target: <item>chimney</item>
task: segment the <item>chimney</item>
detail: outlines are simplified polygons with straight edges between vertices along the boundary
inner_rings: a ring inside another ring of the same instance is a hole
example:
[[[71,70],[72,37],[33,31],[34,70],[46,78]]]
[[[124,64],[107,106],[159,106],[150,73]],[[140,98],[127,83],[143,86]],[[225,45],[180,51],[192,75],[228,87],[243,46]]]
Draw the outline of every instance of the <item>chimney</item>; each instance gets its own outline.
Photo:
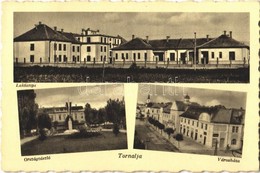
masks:
[[[166,36],[166,41],[169,42],[169,40],[170,36]]]
[[[62,34],[64,30],[62,28],[61,30]]]
[[[132,35],[132,39],[136,38],[135,37],[135,35]]]
[[[232,38],[232,31],[230,31],[230,38]]]
[[[224,34],[226,37],[226,31],[225,29]]]
[[[43,22],[39,21],[39,25],[43,24],[41,23]]]
[[[57,26],[54,26],[54,30],[57,31]]]
[[[146,36],[146,42],[149,43],[149,36]]]
[[[206,38],[208,42],[209,40],[209,35],[206,35]]]

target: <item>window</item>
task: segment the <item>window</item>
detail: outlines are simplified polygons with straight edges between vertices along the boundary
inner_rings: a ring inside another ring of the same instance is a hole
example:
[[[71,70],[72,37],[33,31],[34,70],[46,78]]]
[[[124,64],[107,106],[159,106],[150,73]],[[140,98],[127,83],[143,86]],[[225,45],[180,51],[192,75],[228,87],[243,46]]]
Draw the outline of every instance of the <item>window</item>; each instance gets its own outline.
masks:
[[[80,57],[78,55],[77,57],[77,61],[79,62],[80,61]]]
[[[182,123],[183,119],[183,118],[181,118],[180,120]]]
[[[104,52],[106,52],[107,48],[106,50],[106,45],[104,48]]]
[[[75,52],[75,46],[73,46],[72,49],[73,52]]]
[[[66,44],[64,44],[63,47],[63,51],[66,51]]]
[[[100,47],[101,52],[103,52],[103,46]]]
[[[203,129],[203,123],[201,123],[201,129]]]
[[[61,115],[59,115],[59,120],[61,120]]]
[[[236,145],[236,139],[232,139],[231,141],[231,145]]]
[[[103,41],[103,37],[101,37],[101,44]]]
[[[116,59],[118,59],[118,53],[116,53]]]
[[[77,52],[80,52],[80,48],[81,47],[77,46]]]
[[[211,52],[211,56],[213,60],[215,57],[215,56],[214,52]]]
[[[124,59],[124,53],[122,53],[121,56],[122,59]]]
[[[194,126],[194,121],[192,121],[192,126]]]
[[[30,62],[32,62],[33,64],[34,60],[34,55],[30,55]]]
[[[170,61],[175,61],[175,53],[170,53]]]
[[[76,57],[74,55],[72,61],[75,62],[76,61]]]
[[[205,130],[207,130],[207,124],[205,124]]]
[[[67,60],[66,55],[63,56],[63,61],[66,62]]]
[[[126,53],[126,59],[128,59],[128,53]]]
[[[91,42],[91,38],[89,37],[87,37],[87,43],[90,43]]]
[[[141,57],[140,53],[138,53],[138,59],[142,58]]]
[[[58,61],[57,60],[57,55],[54,55],[54,62]]]
[[[188,124],[190,124],[190,120],[188,120]]]
[[[197,122],[197,128],[199,126],[199,122]]]
[[[135,61],[136,58],[136,53],[133,53],[133,57]]]
[[[103,56],[101,54],[100,61],[103,61]]]
[[[34,44],[30,44],[30,51],[34,51]]]
[[[63,61],[62,60],[62,55],[59,55],[59,62]]]
[[[62,44],[59,44],[59,51],[63,50],[62,49]]]
[[[233,51],[231,52],[229,52],[229,60],[235,60],[235,52]]]
[[[238,133],[239,127],[237,126],[232,126],[232,133]]]
[[[219,58],[222,58],[222,52],[219,52]]]
[[[146,61],[147,59],[147,53],[144,53],[144,57]]]
[[[87,61],[91,61],[91,56],[87,56]]]
[[[87,46],[87,52],[91,52],[91,46]]]

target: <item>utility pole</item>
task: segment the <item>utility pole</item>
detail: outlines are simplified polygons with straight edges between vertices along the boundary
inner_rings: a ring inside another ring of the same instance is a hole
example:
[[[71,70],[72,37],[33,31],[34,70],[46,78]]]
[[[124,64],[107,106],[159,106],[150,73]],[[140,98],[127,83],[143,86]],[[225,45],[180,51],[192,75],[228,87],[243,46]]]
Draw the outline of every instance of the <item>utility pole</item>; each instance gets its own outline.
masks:
[[[196,58],[197,60],[196,55],[196,32],[194,32],[194,67],[196,71],[196,65],[197,61]]]

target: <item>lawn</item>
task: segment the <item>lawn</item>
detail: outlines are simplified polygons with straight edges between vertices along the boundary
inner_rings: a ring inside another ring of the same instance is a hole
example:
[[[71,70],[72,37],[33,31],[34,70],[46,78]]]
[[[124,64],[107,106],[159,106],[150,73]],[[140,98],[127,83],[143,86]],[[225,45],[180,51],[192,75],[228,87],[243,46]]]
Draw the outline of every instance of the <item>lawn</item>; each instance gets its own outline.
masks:
[[[24,156],[31,155],[52,154],[65,153],[80,152],[95,151],[110,150],[123,149],[127,149],[127,137],[126,133],[119,133],[117,137],[111,132],[102,132],[102,135],[95,137],[88,138],[72,139],[68,138],[68,136],[51,136],[46,139],[47,140],[41,141],[37,139],[36,139],[21,146],[21,155]]]

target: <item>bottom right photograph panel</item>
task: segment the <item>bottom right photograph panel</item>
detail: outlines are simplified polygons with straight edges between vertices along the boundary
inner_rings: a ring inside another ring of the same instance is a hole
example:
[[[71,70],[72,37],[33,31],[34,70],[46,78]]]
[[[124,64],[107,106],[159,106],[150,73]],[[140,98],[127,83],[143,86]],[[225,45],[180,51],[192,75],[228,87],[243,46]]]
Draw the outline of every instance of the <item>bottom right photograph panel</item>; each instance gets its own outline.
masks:
[[[246,92],[239,92],[219,90],[194,88],[186,87],[163,85],[141,84],[138,88],[138,99],[136,109],[135,136],[134,137],[134,149],[153,150],[171,152],[175,152],[200,154],[216,156],[242,157],[243,139],[244,125],[246,113]]]

